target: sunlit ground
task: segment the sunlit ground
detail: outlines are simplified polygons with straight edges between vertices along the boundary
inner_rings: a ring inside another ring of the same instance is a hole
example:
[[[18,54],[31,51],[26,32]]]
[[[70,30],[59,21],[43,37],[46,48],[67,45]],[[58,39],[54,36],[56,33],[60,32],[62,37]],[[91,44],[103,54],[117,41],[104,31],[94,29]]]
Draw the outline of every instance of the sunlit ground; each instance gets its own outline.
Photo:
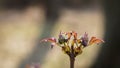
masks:
[[[21,61],[26,59],[31,53],[35,46],[36,45],[35,41],[39,38],[39,34],[41,31],[43,27],[45,19],[44,12],[43,8],[37,7],[28,7],[27,9],[22,11],[14,10],[1,10],[0,13],[0,68],[18,68],[18,65],[19,67]],[[99,8],[95,10],[81,10],[63,9],[61,12],[60,18],[57,20],[57,24],[55,25],[53,30],[51,36],[58,37],[59,32],[62,31],[71,31],[71,30],[75,31],[80,35],[84,34],[84,32],[87,32],[89,34],[90,38],[91,36],[95,36],[99,38],[103,38],[104,34],[104,16],[101,8]],[[52,50],[50,49],[49,49],[40,66],[42,67],[40,68],[69,68],[69,60],[68,56],[63,53],[59,47],[55,46]],[[82,54],[76,57],[75,68],[89,68],[89,67],[94,61],[94,60],[96,57],[101,46],[102,45],[96,46],[90,46],[84,49]],[[45,46],[46,45],[41,43],[41,46]],[[46,27],[47,27],[50,25],[48,24]],[[45,48],[44,50],[46,50]]]

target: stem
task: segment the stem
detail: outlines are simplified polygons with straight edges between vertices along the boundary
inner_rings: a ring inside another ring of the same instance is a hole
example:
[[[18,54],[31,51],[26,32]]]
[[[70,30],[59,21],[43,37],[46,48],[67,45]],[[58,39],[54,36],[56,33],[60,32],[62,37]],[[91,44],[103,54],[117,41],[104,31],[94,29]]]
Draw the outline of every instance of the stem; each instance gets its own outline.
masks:
[[[69,56],[70,58],[70,68],[74,68],[74,63],[75,59],[73,46],[71,46],[71,52]]]
[[[75,57],[70,57],[70,68],[74,68],[74,65]]]

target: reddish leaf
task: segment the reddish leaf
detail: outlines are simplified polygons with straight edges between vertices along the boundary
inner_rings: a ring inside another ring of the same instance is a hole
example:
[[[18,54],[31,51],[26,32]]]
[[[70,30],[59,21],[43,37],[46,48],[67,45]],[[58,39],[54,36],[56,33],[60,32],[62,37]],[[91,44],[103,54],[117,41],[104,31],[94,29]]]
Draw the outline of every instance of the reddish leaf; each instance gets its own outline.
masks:
[[[74,39],[77,39],[77,33],[73,31],[72,32],[73,37],[74,35]]]

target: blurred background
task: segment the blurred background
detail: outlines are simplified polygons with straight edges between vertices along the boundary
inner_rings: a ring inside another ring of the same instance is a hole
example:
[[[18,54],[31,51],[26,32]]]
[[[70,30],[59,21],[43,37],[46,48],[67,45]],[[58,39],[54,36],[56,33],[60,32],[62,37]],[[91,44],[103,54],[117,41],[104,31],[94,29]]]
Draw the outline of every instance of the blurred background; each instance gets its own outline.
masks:
[[[94,36],[103,39],[105,35],[105,44],[103,45],[95,46],[91,46],[84,49],[82,54],[76,57],[75,66],[75,68],[119,68],[119,63],[120,61],[115,62],[120,56],[120,54],[119,53],[115,54],[120,50],[116,50],[116,48],[118,49],[119,47],[106,46],[109,44],[114,44],[110,43],[112,40],[110,42],[108,40],[112,39],[115,38],[113,39],[119,38],[117,31],[114,36],[113,32],[117,29],[117,27],[113,27],[117,25],[116,23],[113,25],[106,25],[109,18],[109,22],[117,22],[118,18],[114,15],[114,11],[113,12],[115,6],[112,7],[112,2],[107,2],[107,0],[102,3],[102,1],[100,0],[0,0],[0,68],[26,68],[26,65],[34,63],[38,63],[40,64],[40,68],[69,68],[69,60],[68,56],[63,53],[60,48],[56,46],[52,49],[50,49],[49,43],[40,43],[40,40],[44,38],[50,37],[54,37],[58,38],[58,35],[60,31],[66,32],[72,30],[77,32],[80,37],[85,32],[89,33],[89,37]],[[112,17],[108,14],[113,14]],[[116,5],[117,1],[113,3]],[[112,58],[115,58],[116,55],[116,60]],[[103,52],[103,51],[107,51],[108,52]],[[114,21],[110,20],[114,19]],[[110,63],[110,62],[114,62],[114,63]],[[113,40],[115,43],[116,41]],[[112,11],[107,11],[110,10]],[[114,17],[116,18],[111,18]]]

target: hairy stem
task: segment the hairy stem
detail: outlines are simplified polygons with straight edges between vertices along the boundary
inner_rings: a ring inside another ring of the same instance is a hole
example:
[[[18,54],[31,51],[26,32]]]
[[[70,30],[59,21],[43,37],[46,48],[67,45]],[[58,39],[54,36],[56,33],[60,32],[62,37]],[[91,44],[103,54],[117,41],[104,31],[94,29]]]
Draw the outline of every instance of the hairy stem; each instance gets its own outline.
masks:
[[[71,52],[69,56],[70,58],[70,68],[74,68],[74,63],[75,59],[73,46],[71,46]]]

